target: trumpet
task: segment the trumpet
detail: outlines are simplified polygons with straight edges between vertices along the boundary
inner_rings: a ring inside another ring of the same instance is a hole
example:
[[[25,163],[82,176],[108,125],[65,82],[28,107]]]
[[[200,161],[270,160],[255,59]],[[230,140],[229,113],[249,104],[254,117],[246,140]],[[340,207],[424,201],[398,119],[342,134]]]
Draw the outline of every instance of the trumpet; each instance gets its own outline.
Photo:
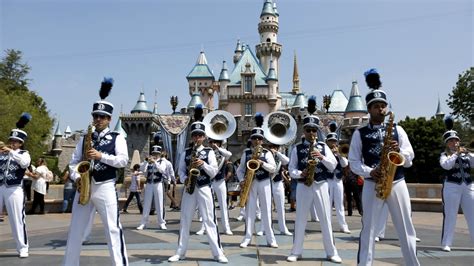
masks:
[[[2,149],[7,146],[4,142],[0,141],[0,149]]]

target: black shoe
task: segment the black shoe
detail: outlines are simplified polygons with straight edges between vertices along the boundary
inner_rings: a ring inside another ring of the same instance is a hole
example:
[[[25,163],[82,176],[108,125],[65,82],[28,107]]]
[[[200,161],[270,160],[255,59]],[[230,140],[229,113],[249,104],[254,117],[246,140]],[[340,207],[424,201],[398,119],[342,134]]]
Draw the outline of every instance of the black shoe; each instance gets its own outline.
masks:
[[[236,206],[231,206],[230,205],[229,210],[233,210],[235,207]]]
[[[124,209],[123,211],[122,209],[122,213],[128,213],[128,211]]]
[[[297,210],[295,208],[291,208],[290,207],[289,212],[295,212]]]

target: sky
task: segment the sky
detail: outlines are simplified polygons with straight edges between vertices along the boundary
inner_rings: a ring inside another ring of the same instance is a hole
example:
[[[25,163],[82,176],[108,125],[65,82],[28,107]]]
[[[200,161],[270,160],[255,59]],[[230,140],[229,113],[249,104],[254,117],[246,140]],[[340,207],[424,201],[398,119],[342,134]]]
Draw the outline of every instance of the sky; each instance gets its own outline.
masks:
[[[186,77],[194,65],[201,49],[205,52],[209,65],[217,80],[224,59],[231,70],[233,66],[232,59],[237,40],[249,44],[253,51],[259,42],[258,23],[264,0],[79,0],[0,0],[0,49],[4,58],[6,49],[22,50],[24,60],[30,67],[31,89],[37,92],[46,102],[51,115],[58,120],[62,131],[69,125],[72,130],[84,129],[91,121],[90,113],[93,102],[99,100],[98,91],[103,77],[113,77],[115,82],[111,95],[106,99],[115,105],[112,128],[121,112],[130,114],[142,90],[151,109],[155,100],[160,113],[171,113],[170,96],[177,95],[179,100],[178,109],[187,105],[190,99]],[[352,80],[357,80],[363,97],[368,91],[363,74],[369,68],[377,68],[397,120],[406,118],[430,117],[435,114],[439,97],[443,112],[451,113],[445,101],[458,80],[458,75],[473,66],[473,15],[472,0],[277,0],[280,24],[278,41],[283,47],[280,63],[279,84],[280,91],[290,91],[292,87],[293,55],[297,55],[301,89],[308,95],[316,95],[318,104],[322,105],[322,96],[340,88],[349,98]]]

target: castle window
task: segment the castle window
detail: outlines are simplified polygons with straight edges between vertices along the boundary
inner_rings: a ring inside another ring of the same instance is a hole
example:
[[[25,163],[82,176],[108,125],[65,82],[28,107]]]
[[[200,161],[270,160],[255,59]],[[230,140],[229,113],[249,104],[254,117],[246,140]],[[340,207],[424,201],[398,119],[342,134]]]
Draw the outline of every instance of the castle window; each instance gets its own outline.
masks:
[[[269,38],[268,37],[266,41],[268,42],[271,42],[271,39]]]
[[[252,93],[253,82],[252,77],[253,76],[245,76],[244,79],[244,92],[247,93]]]
[[[253,115],[252,104],[250,103],[245,103],[244,106],[244,114],[247,115]]]

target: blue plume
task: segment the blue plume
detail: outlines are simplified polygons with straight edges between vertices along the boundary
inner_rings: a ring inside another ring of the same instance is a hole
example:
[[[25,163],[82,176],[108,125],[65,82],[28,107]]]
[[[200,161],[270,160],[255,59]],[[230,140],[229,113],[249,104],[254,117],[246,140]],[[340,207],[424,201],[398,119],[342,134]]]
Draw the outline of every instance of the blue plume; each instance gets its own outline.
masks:
[[[307,109],[309,114],[313,114],[316,110],[316,98],[313,94],[308,100],[308,105]]]
[[[333,121],[329,123],[329,128],[330,132],[336,132],[337,128],[337,123],[334,121]]]
[[[202,104],[197,104],[194,109],[194,120],[197,121],[202,121],[203,117],[203,108]]]
[[[99,93],[101,99],[104,100],[109,95],[113,85],[114,80],[111,78],[104,77],[104,79],[101,84],[101,87]]]
[[[32,117],[30,113],[24,112],[20,117],[17,123],[16,122],[16,127],[19,129],[24,128],[29,121],[30,121]]]
[[[159,134],[156,132],[154,135],[153,139],[154,143],[154,145],[159,145],[160,139],[161,139]]]
[[[374,68],[372,68],[364,73],[366,82],[368,87],[371,89],[375,90],[380,88],[381,86],[380,76],[376,69]]]
[[[448,130],[452,130],[454,126],[454,119],[450,116],[449,116],[445,119],[444,123],[445,121],[445,125],[447,129]]]
[[[261,127],[263,125],[264,117],[262,113],[258,112],[255,115],[255,119],[256,125],[257,127]]]

